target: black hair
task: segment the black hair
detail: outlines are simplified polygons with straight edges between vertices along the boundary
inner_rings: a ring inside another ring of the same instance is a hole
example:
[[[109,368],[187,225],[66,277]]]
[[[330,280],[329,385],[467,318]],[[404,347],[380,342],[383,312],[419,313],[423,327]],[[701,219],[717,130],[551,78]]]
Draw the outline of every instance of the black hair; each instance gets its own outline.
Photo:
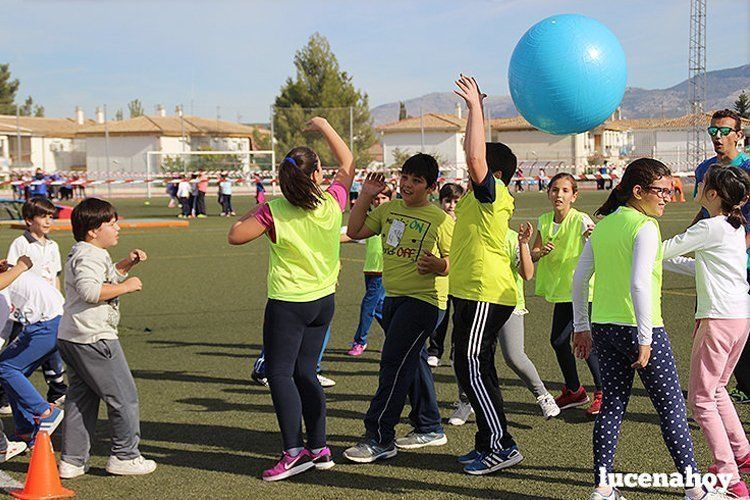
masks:
[[[742,126],[741,118],[739,114],[731,109],[726,109],[716,111],[712,115],[711,120],[716,120],[724,118],[729,118],[734,119],[736,124],[735,127],[736,130],[741,130]]]
[[[401,173],[406,174],[410,174],[415,176],[424,178],[428,187],[432,187],[436,184],[439,174],[439,167],[435,158],[429,154],[419,153],[407,159],[402,166]]]
[[[296,147],[289,151],[279,166],[279,184],[284,197],[294,206],[308,210],[316,208],[322,201],[322,192],[317,183],[313,180],[312,175],[318,168],[319,162],[317,155],[310,147]]]
[[[71,216],[71,222],[74,239],[79,242],[85,241],[89,231],[98,229],[103,224],[109,222],[113,219],[117,219],[118,215],[114,206],[107,201],[96,198],[87,198],[79,203],[73,210]]]
[[[35,196],[28,199],[22,206],[22,216],[25,221],[29,221],[36,217],[55,216],[57,212],[56,208],[50,200],[44,196]]]
[[[493,175],[500,172],[500,177],[502,181],[506,186],[510,184],[517,168],[517,158],[510,148],[506,145],[498,142],[494,143],[490,142],[486,144],[486,159],[488,168]]]
[[[734,166],[726,167],[712,166],[707,173],[704,182],[703,193],[710,189],[715,190],[721,201],[721,208],[727,215],[727,222],[732,225],[735,229],[745,225],[747,222],[742,212],[742,208],[748,201],[750,194],[750,176],[742,169]]]
[[[611,191],[609,196],[602,206],[595,213],[596,216],[605,216],[611,214],[621,206],[625,205],[631,197],[633,189],[637,184],[644,188],[651,186],[653,182],[663,177],[671,176],[671,172],[668,167],[658,160],[650,158],[640,158],[631,162],[626,168],[620,182],[616,188]]]
[[[550,180],[547,185],[547,191],[549,192],[556,181],[563,179],[567,180],[571,183],[573,192],[576,193],[578,192],[578,186],[577,181],[574,176],[569,173],[565,172],[560,172],[553,176]]]
[[[464,188],[458,184],[452,183],[445,183],[440,189],[439,194],[439,198],[441,201],[445,199],[452,199],[461,197],[464,193]]]

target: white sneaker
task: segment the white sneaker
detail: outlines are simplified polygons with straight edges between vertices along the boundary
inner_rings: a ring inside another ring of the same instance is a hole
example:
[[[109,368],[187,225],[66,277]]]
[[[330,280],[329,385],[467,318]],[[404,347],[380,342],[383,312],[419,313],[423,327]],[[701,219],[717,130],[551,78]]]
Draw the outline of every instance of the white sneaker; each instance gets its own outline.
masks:
[[[614,487],[610,495],[606,496],[601,493],[597,492],[596,490],[591,493],[589,500],[626,500],[624,496]]]
[[[89,469],[88,465],[81,466],[77,466],[73,465],[61,460],[58,466],[58,470],[59,474],[62,479],[70,479],[84,475]]]
[[[549,393],[544,394],[544,395],[537,397],[537,403],[540,407],[542,411],[544,417],[548,420],[559,415],[561,411],[555,401],[554,397]]]
[[[336,383],[334,380],[324,376],[321,374],[317,374],[317,377],[320,384],[323,388],[327,388],[332,387],[336,385]]]
[[[1,406],[0,407],[0,415],[11,415],[12,413],[12,409],[10,405],[9,404],[5,404]]]
[[[474,411],[470,403],[457,402],[454,406],[457,408],[448,420],[449,425],[458,426],[464,425],[470,416]]]
[[[0,454],[0,463],[5,462],[18,455],[26,451],[28,447],[27,443],[20,441],[6,441],[7,445],[6,450]]]
[[[52,403],[59,407],[65,406],[64,405],[66,399],[66,395],[62,395]]]
[[[440,363],[440,359],[438,357],[434,356],[428,356],[427,362],[430,367],[434,368],[438,367]]]
[[[151,473],[156,469],[156,465],[155,461],[146,459],[142,456],[129,460],[121,460],[114,456],[110,456],[106,468],[107,472],[114,475],[143,475]]]

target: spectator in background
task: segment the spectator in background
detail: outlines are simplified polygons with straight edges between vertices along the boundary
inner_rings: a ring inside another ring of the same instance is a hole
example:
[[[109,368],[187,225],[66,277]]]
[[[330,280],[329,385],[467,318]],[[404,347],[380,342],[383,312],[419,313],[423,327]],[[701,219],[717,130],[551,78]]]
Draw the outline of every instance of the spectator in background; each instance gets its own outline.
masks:
[[[231,200],[232,194],[232,187],[233,181],[223,174],[219,181],[219,200],[222,207],[222,216],[232,216],[236,215],[233,209]]]
[[[524,177],[523,170],[519,167],[516,172],[515,177],[515,181],[516,193],[524,191],[523,183]]]
[[[540,168],[539,170],[538,183],[538,187],[540,192],[546,191],[546,189],[547,183],[549,179],[547,176],[544,168]]]
[[[168,208],[173,208],[179,206],[179,200],[177,196],[177,189],[180,179],[178,174],[172,174],[171,179],[166,181],[166,192],[170,199],[169,198]]]
[[[196,217],[201,218],[207,217],[206,211],[205,198],[208,188],[209,180],[208,176],[203,169],[200,169],[197,178],[195,212]]]
[[[259,205],[265,203],[265,189],[262,180],[258,175],[254,179],[256,191],[256,203]]]
[[[183,218],[192,217],[191,188],[191,184],[188,180],[187,176],[183,175],[177,186],[177,192],[176,194],[182,210],[178,217]]]
[[[353,206],[358,196],[362,186],[362,184],[356,177],[353,181],[349,192],[350,208]]]
[[[41,168],[37,168],[31,184],[31,196],[41,196],[48,197],[48,180]]]

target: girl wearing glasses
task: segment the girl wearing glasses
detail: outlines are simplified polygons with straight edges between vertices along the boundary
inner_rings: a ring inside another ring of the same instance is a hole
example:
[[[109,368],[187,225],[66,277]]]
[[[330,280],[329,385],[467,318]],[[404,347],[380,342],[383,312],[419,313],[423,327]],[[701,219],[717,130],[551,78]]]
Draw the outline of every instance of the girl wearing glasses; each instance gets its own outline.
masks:
[[[306,147],[293,147],[279,165],[279,183],[284,196],[255,207],[232,226],[228,236],[229,243],[235,245],[245,244],[266,234],[270,241],[268,281],[268,300],[264,314],[263,337],[267,377],[275,410],[281,431],[284,451],[275,466],[261,473],[264,481],[281,480],[312,468],[327,469],[334,465],[326,440],[326,399],[316,374],[316,366],[334,311],[334,293],[339,271],[340,230],[348,193],[354,177],[354,159],[349,149],[326,119],[317,117],[308,122],[308,130],[322,133],[340,166],[330,187],[324,191],[320,188],[323,178],[320,160],[315,151]],[[307,441],[303,441],[302,423],[304,419]]]
[[[574,351],[579,358],[588,358],[594,346],[599,359],[603,390],[601,411],[595,420],[593,438],[595,488],[590,500],[613,500],[622,498],[619,492],[607,483],[607,474],[612,472],[619,432],[631,392],[634,376],[637,372],[658,414],[662,435],[678,472],[686,478],[697,470],[686,412],[670,341],[665,331],[661,313],[662,249],[659,226],[656,218],[661,217],[672,194],[671,172],[664,164],[654,159],[642,158],[629,164],[618,186],[594,215],[604,216],[596,226],[583,250],[574,275],[573,290],[574,320]],[[716,498],[698,486],[685,491],[687,500]],[[588,315],[589,281],[595,272],[591,324]]]
[[[713,454],[714,462],[708,472],[732,475],[728,491],[738,498],[748,498],[747,485],[740,479],[739,472],[750,472],[750,447],[741,422],[726,389],[726,385],[738,361],[750,332],[750,298],[746,276],[746,251],[744,226],[747,222],[741,210],[750,193],[750,177],[738,167],[715,167],[709,169],[698,195],[697,200],[708,213],[709,217],[690,227],[687,231],[663,242],[664,269],[695,276],[697,296],[696,323],[693,338],[688,396],[688,401],[695,419],[699,424]],[[695,251],[695,259],[680,256]]]

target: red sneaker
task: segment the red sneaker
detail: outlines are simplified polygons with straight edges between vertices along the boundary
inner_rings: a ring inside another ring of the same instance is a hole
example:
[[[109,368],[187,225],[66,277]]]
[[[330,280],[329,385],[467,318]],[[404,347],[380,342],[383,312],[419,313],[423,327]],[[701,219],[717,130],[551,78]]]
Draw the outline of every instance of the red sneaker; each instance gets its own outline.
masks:
[[[602,391],[595,391],[593,401],[589,408],[586,410],[587,414],[592,415],[598,415],[600,412],[602,401]]]
[[[749,454],[743,458],[736,460],[737,465],[740,473],[750,473],[750,454]],[[713,464],[708,467],[708,473],[716,474],[718,471],[716,464]]]
[[[744,481],[741,480],[727,488],[727,492],[734,498],[743,500],[750,498],[747,486]]]
[[[563,386],[562,394],[555,399],[555,401],[561,410],[575,407],[583,405],[589,402],[589,398],[583,386],[580,386],[576,392],[571,391],[565,386]]]

